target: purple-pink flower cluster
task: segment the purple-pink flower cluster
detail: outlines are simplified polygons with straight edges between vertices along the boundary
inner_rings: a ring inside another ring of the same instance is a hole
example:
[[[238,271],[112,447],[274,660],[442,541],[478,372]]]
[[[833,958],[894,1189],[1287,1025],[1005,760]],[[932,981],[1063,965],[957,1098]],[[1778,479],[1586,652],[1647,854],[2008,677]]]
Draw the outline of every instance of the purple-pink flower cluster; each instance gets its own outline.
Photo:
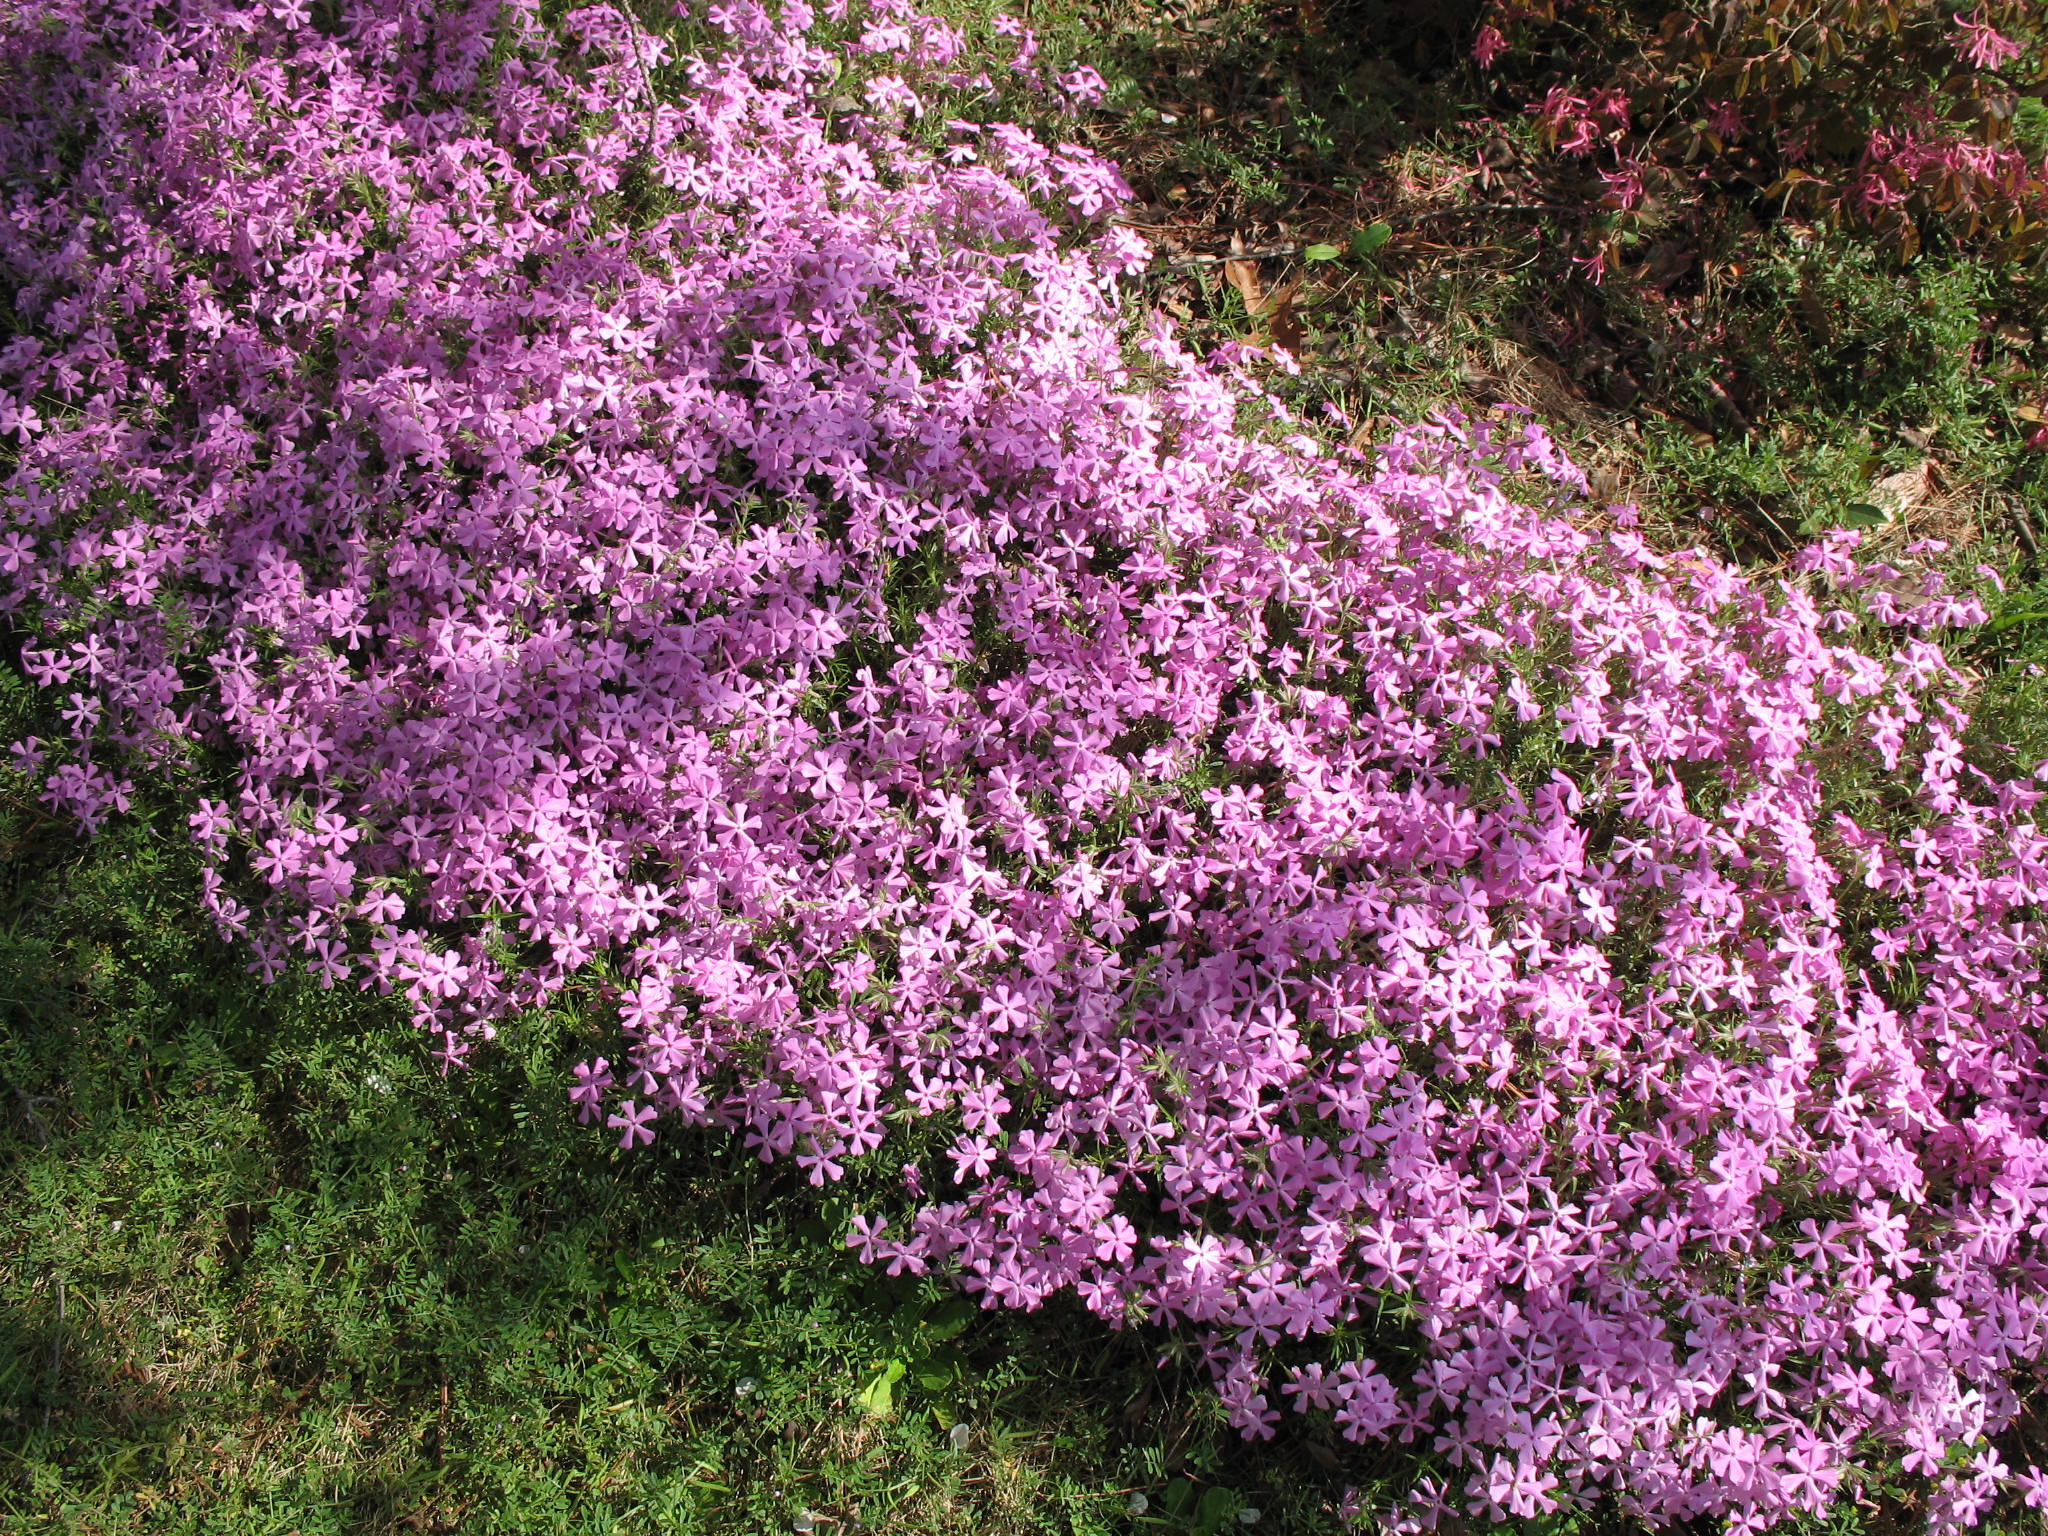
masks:
[[[729,1127],[822,1185],[918,1123],[944,1150],[852,1235],[863,1256],[1027,1309],[1067,1290],[1112,1324],[1172,1325],[1202,1341],[1235,1424],[1269,1435],[1284,1408],[1328,1416],[1351,1441],[1403,1440],[1428,1467],[1400,1521],[1525,1517],[1609,1495],[1658,1522],[1718,1513],[1743,1530],[1832,1503],[1853,1463],[1898,1460],[1951,1525],[2048,1479],[1997,1451],[2048,1344],[2041,790],[1981,773],[1964,750],[1966,685],[1935,640],[1982,609],[1835,536],[1779,581],[1593,528],[1580,475],[1532,425],[1447,419],[1399,433],[1370,459],[1322,446],[1243,376],[1120,319],[1119,282],[1146,254],[1128,233],[1072,238],[1123,190],[1095,155],[1002,122],[932,121],[970,80],[957,32],[877,0],[836,50],[811,41],[811,15],[731,0],[668,32],[604,3],[547,22],[531,1],[283,0],[266,8],[34,0],[0,22],[0,251],[18,318],[0,358],[0,570],[28,672],[60,700],[61,738],[17,743],[14,760],[88,828],[127,808],[139,772],[189,787],[209,909],[265,971],[402,992],[451,1057],[599,966],[618,1008],[618,1046],[577,1069],[572,1099],[632,1147],[673,1123]]]

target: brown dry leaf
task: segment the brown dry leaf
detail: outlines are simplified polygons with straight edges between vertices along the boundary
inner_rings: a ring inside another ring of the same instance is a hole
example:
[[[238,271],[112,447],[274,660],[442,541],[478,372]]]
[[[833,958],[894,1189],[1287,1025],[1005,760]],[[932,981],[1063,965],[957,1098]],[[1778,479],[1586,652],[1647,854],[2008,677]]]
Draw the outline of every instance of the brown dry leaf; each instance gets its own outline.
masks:
[[[1264,296],[1256,261],[1232,259],[1224,262],[1224,274],[1243,299],[1248,314],[1257,315],[1262,305]]]
[[[1869,489],[1869,502],[1880,509],[1888,519],[1899,519],[1932,499],[1938,486],[1938,470],[1933,460],[1924,460],[1914,468],[1886,476],[1874,482]]]
[[[1267,319],[1267,328],[1274,342],[1292,354],[1299,355],[1306,336],[1306,331],[1294,307],[1294,298],[1299,281],[1288,283],[1270,294],[1263,308]]]

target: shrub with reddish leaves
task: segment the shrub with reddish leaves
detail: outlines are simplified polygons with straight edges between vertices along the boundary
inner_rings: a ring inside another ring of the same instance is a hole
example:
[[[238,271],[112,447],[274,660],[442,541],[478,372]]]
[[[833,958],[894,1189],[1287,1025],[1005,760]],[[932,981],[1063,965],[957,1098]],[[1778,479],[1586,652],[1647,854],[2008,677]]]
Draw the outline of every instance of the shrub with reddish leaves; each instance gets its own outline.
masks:
[[[2042,101],[2048,68],[2041,8],[2027,0],[1986,0],[1968,8],[1945,0],[1818,0],[1814,3],[1641,5],[1614,0],[1493,0],[1471,47],[1478,66],[1539,92],[1526,104],[1550,153],[1597,168],[1608,205],[1631,210],[1653,196],[1669,210],[1706,196],[1727,196],[1793,212],[1872,225],[1895,251],[1910,256],[1929,229],[2012,258],[2039,252],[2048,236],[2048,112]]]
[[[1322,447],[1241,376],[1119,316],[1119,282],[1145,255],[1129,234],[1072,238],[1121,192],[1112,167],[1003,123],[952,122],[933,149],[910,129],[972,79],[955,32],[887,3],[864,12],[837,53],[808,39],[810,15],[720,4],[683,29],[598,4],[548,23],[532,5],[100,6],[45,0],[0,31],[1,250],[17,331],[0,356],[4,602],[64,728],[14,757],[88,829],[125,810],[142,774],[188,793],[209,908],[265,970],[402,992],[452,1060],[580,978],[608,977],[618,1042],[564,1088],[626,1147],[698,1124],[828,1181],[915,1143],[938,1147],[850,1238],[874,1263],[953,1275],[989,1304],[1029,1308],[1069,1291],[1111,1324],[1182,1329],[1206,1347],[1233,1422],[1264,1436],[1288,1408],[1415,1450],[1410,1526],[1461,1510],[1501,1520],[1609,1499],[1659,1522],[1717,1513],[1748,1529],[1833,1503],[1854,1466],[1897,1463],[1951,1525],[2048,1487],[2006,1440],[2048,1344],[2041,790],[1967,753],[1966,685],[1936,641],[1982,609],[1835,536],[1784,582],[1649,548],[1532,426],[1447,419],[1398,433],[1370,459]]]

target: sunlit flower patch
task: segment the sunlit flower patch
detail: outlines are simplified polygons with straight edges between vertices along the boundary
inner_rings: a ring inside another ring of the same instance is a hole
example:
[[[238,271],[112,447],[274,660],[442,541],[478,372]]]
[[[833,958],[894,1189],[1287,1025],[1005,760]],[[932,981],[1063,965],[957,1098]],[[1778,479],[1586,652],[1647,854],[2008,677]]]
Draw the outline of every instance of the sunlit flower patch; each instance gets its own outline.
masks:
[[[1068,1292],[1113,1324],[1176,1328],[1206,1347],[1232,1421],[1267,1436],[1289,1410],[1326,1416],[1353,1442],[1406,1441],[1423,1471],[1400,1520],[1525,1517],[1608,1495],[1660,1522],[1716,1512],[1747,1528],[1832,1503],[1852,1466],[1900,1461],[1951,1523],[2042,1482],[1997,1450],[2043,1351],[2043,841],[2032,781],[1988,776],[1965,751],[1965,685],[1936,642],[1982,609],[1833,537],[1782,582],[1648,547],[1533,425],[1448,418],[1397,433],[1369,457],[1323,446],[1244,376],[1122,316],[1120,281],[1147,257],[1131,234],[1071,235],[1124,194],[1112,166],[1010,124],[927,119],[968,77],[956,32],[884,4],[828,49],[802,7],[717,6],[668,31],[614,8],[286,2],[264,10],[32,4],[6,21],[0,249],[20,318],[0,357],[5,602],[66,730],[14,756],[87,829],[129,809],[141,774],[186,786],[212,913],[264,971],[403,993],[451,1061],[578,977],[612,976],[618,1042],[564,1085],[585,1117],[633,1148],[682,1125],[725,1127],[823,1185],[921,1125],[942,1150],[904,1169],[902,1205],[855,1221],[861,1254],[1023,1309]],[[1081,70],[1045,86],[1089,101],[1101,81]],[[837,80],[846,55],[871,65],[857,100]]]

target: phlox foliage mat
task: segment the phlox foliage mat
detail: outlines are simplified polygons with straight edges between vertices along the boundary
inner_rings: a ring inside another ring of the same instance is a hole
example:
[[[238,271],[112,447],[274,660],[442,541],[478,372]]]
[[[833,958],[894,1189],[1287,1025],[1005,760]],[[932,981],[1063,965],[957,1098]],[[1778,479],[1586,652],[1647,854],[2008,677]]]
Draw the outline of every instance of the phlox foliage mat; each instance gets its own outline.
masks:
[[[1114,169],[1077,147],[962,111],[990,85],[954,28],[903,8],[641,11],[380,0],[147,6],[30,2],[0,22],[0,245],[15,333],[0,351],[0,568],[27,675],[61,699],[66,735],[14,746],[50,802],[95,829],[151,778],[189,793],[208,909],[265,971],[402,992],[451,1065],[578,977],[611,987],[618,1043],[562,1088],[629,1148],[695,1122],[828,1184],[855,1158],[901,1163],[901,1198],[853,1224],[861,1256],[1024,1309],[1069,1289],[1102,1318],[1200,1340],[1233,1423],[1264,1436],[1286,1411],[1329,1416],[1349,1440],[1414,1444],[1412,1488],[1377,1516],[1402,1527],[1611,1502],[1654,1523],[1714,1514],[1755,1530],[1893,1477],[1953,1525],[2048,1491],[2010,1432],[2044,1351],[2043,840],[2030,769],[1970,745],[1966,682],[1936,641],[1983,609],[1834,535],[1776,581],[1646,545],[1532,425],[1446,418],[1400,432],[1369,456],[1319,446],[1230,358],[1198,360],[1120,306],[1143,242],[1100,221],[1123,194]],[[1100,82],[1042,76],[1023,27],[1008,70],[1079,111]]]

